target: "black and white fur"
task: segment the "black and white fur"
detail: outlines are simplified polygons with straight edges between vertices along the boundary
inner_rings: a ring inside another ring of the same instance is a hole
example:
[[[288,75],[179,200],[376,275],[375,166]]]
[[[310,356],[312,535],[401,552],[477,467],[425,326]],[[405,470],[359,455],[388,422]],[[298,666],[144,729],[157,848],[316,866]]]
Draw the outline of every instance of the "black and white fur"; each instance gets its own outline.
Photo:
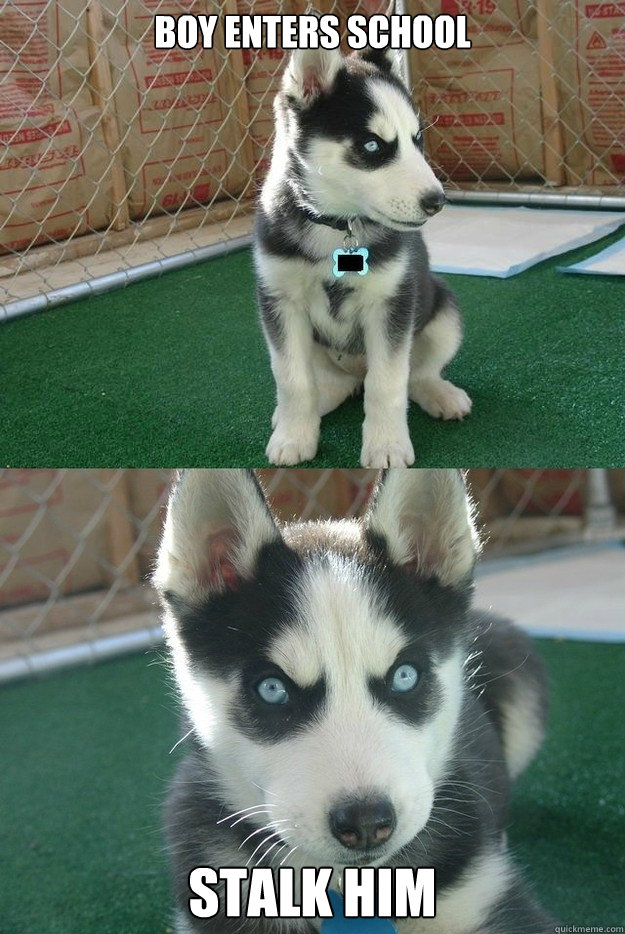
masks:
[[[444,205],[443,189],[424,158],[420,119],[394,65],[394,53],[369,52],[343,56],[340,50],[294,51],[275,102],[276,132],[272,160],[257,212],[255,258],[261,319],[269,349],[278,397],[266,456],[273,464],[292,465],[315,457],[321,418],[364,385],[364,419],[361,458],[362,466],[381,467],[411,465],[415,457],[407,425],[408,397],[434,417],[461,419],[471,411],[471,399],[440,375],[460,347],[463,326],[456,300],[444,283],[431,275],[426,248],[418,228]],[[333,277],[331,254],[344,243],[347,219],[352,219],[353,233],[369,251],[369,274]],[[366,150],[373,143],[379,147],[377,153]]]
[[[178,915],[177,930],[186,934],[315,934],[319,921],[195,918],[188,913],[188,874],[195,866],[332,866],[336,875],[349,865],[436,867],[436,918],[395,920],[399,934],[552,934],[553,925],[529,895],[508,855],[505,828],[510,785],[535,754],[544,733],[546,692],[543,669],[526,636],[509,622],[470,610],[472,569],[478,546],[469,502],[459,471],[398,469],[381,476],[364,520],[278,526],[251,471],[195,470],[184,473],[171,496],[156,577],[165,610],[165,629],[188,722],[188,754],[179,767],[167,804],[167,829]],[[383,841],[359,846],[336,832],[336,812],[346,804],[366,808],[370,802],[384,801],[393,814]],[[261,699],[258,685],[270,675],[288,687],[288,703],[276,706]],[[416,687],[407,693],[392,693],[394,674],[399,664],[410,664],[420,673]]]

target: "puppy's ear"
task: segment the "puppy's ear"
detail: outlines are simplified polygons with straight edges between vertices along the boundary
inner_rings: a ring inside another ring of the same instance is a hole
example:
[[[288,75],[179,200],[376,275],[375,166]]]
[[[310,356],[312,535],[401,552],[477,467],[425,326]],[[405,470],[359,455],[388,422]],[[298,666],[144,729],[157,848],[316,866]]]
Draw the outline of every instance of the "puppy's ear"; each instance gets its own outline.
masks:
[[[400,60],[397,52],[389,48],[383,49],[375,49],[367,47],[362,50],[354,53],[357,57],[373,65],[383,72],[391,75],[398,79],[402,79]]]
[[[277,527],[267,505],[262,489],[251,470],[193,469],[181,473],[170,497],[154,578],[155,585],[162,595],[172,595],[190,604],[196,603],[209,594],[231,589],[253,573],[259,550],[265,545],[280,538]]]
[[[365,523],[370,535],[383,538],[388,554],[394,562],[426,578],[434,577],[445,586],[458,586],[470,580],[475,560],[479,551],[479,542],[473,519],[474,510],[460,471],[448,469],[409,469],[397,468],[386,471],[381,475],[365,518]]]
[[[327,50],[319,47],[319,49],[295,50],[291,56],[283,77],[282,89],[287,95],[305,106],[312,104],[320,95],[330,90],[341,67],[343,58],[339,49]]]
[[[374,49],[369,46],[353,54],[359,58],[372,64],[381,71],[400,79],[402,78],[400,60],[397,52],[389,48],[383,49]],[[359,12],[364,12],[368,17],[379,13],[389,17],[395,13],[395,0],[361,0]]]

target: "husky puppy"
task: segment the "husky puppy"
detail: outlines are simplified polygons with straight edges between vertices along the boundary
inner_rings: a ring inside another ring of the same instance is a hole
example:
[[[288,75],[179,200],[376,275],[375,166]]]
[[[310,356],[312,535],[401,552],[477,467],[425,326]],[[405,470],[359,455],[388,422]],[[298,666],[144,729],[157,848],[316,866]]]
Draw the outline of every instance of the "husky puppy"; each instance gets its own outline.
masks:
[[[269,866],[308,867],[333,867],[332,888],[347,865],[436,867],[436,917],[395,919],[398,934],[553,934],[553,925],[528,894],[507,853],[505,826],[510,784],[529,762],[543,739],[547,694],[542,666],[525,635],[508,622],[470,610],[472,570],[478,547],[471,509],[460,473],[452,470],[392,470],[381,476],[364,520],[278,525],[251,471],[195,470],[183,474],[171,496],[155,579],[164,605],[167,638],[188,723],[188,754],[179,767],[167,803],[167,828],[180,931],[195,934],[315,934],[321,922],[300,919],[196,918],[189,913],[189,873],[194,867]]]
[[[277,391],[272,434],[265,453],[273,464],[292,465],[315,457],[321,418],[364,385],[364,420],[361,459],[363,467],[410,466],[415,458],[407,424],[408,397],[434,417],[460,419],[469,414],[472,405],[468,395],[440,375],[461,345],[462,323],[456,300],[445,284],[431,274],[420,227],[444,206],[444,191],[423,156],[422,125],[398,73],[394,53],[368,51],[349,55],[321,49],[293,52],[275,101],[276,132],[272,160],[257,210],[255,258],[259,307]],[[368,249],[368,273],[334,274],[333,251],[355,242]]]

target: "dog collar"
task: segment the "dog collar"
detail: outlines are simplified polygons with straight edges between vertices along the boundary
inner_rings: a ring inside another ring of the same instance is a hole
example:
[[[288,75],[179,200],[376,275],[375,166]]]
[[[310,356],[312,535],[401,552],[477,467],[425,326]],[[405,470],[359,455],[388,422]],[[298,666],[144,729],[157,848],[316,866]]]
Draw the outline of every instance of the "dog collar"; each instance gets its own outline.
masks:
[[[327,893],[334,914],[333,918],[324,919],[321,926],[322,934],[398,934],[395,926],[390,920],[381,918],[345,918],[344,913],[344,904],[342,894],[331,889]]]
[[[307,209],[303,208],[306,217],[313,223],[329,227],[345,233],[344,248],[335,249],[332,254],[332,271],[335,278],[340,278],[347,273],[353,272],[361,276],[366,275],[369,270],[368,260],[369,250],[365,247],[359,247],[358,241],[353,232],[352,225],[357,218],[353,217],[345,218],[337,218],[325,215],[316,215]]]
[[[348,219],[324,215],[315,214],[307,208],[303,208],[306,219],[315,224],[329,227],[336,230],[347,233],[350,229],[352,221],[357,218],[352,217]]]

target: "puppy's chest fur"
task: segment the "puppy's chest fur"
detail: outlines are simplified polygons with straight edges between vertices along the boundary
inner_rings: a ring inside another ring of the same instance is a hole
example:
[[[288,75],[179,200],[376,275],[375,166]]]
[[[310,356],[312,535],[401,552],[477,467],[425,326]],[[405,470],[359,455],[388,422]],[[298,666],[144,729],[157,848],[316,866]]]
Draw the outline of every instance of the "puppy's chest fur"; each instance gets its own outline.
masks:
[[[387,320],[409,273],[409,250],[405,249],[392,257],[376,263],[374,252],[368,272],[363,276],[350,272],[341,277],[334,277],[332,270],[332,251],[343,244],[340,234],[337,241],[329,238],[327,252],[318,259],[279,257],[261,252],[259,266],[263,286],[276,302],[279,314],[301,313],[307,315],[312,323],[315,340],[338,353],[361,354],[365,352],[366,334],[379,328],[385,333]],[[406,306],[405,313],[410,317],[411,309]]]

